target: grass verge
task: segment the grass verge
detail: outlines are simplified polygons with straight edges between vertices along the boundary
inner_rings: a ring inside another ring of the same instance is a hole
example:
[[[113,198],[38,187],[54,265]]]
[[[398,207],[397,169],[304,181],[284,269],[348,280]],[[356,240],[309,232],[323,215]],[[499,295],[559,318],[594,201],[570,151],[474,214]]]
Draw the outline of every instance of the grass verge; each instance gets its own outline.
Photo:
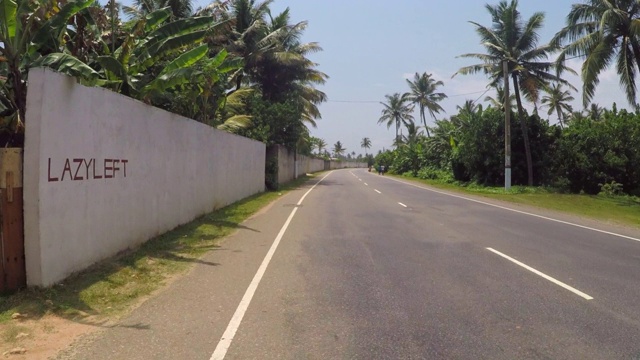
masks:
[[[0,296],[0,325],[10,319],[13,313],[27,314],[30,319],[37,319],[47,314],[53,314],[66,318],[76,320],[93,316],[103,320],[111,316],[116,316],[125,312],[137,303],[141,297],[145,296],[162,287],[169,278],[186,270],[206,252],[217,247],[220,239],[230,234],[239,227],[241,222],[268,204],[280,197],[284,192],[297,188],[311,177],[304,176],[276,191],[263,193],[250,197],[201,217],[147,242],[138,248],[102,262],[67,279],[63,283],[44,289],[36,288],[23,290],[13,294]]]
[[[557,211],[594,219],[610,223],[625,225],[640,228],[640,201],[636,198],[621,196],[582,195],[574,194],[561,194],[545,188],[515,186],[508,192],[501,188],[472,185],[464,186],[443,183],[436,180],[427,180],[397,175],[391,175],[399,178],[408,179],[438,188],[500,200]]]

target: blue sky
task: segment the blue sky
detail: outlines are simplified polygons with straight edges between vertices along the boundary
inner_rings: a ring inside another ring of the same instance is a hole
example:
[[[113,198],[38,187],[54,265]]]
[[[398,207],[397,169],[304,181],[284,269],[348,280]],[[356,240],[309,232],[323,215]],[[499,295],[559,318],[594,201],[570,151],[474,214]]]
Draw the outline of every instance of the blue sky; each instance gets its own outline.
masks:
[[[408,91],[405,79],[417,72],[428,72],[446,84],[442,89],[450,98],[441,103],[446,112],[439,117],[455,114],[456,107],[468,99],[477,100],[486,89],[487,79],[482,76],[452,76],[460,67],[477,63],[472,59],[455,58],[462,53],[484,52],[470,20],[489,26],[492,21],[484,7],[486,1],[462,0],[276,0],[271,6],[274,15],[289,6],[294,22],[306,20],[310,23],[302,41],[319,42],[325,51],[310,56],[330,78],[322,90],[327,93],[330,101],[319,106],[323,117],[311,134],[324,139],[331,146],[340,139],[349,152],[364,153],[359,141],[366,136],[373,140],[372,152],[391,147],[394,130],[377,124],[385,94]],[[545,43],[565,24],[565,18],[575,0],[520,0],[520,11],[525,19],[538,10],[546,14],[545,27],[540,33],[540,44]],[[626,107],[627,103],[620,89],[614,71],[607,71],[602,76],[594,101],[608,108],[615,100],[619,107]],[[574,109],[581,109],[581,93],[576,93]],[[582,85],[578,77],[567,77],[579,90]],[[578,71],[582,62],[573,59],[571,65]],[[196,7],[207,4],[203,1],[196,3]],[[540,112],[546,117],[546,109]],[[553,115],[550,122],[556,122]],[[497,0],[488,3],[496,4]]]

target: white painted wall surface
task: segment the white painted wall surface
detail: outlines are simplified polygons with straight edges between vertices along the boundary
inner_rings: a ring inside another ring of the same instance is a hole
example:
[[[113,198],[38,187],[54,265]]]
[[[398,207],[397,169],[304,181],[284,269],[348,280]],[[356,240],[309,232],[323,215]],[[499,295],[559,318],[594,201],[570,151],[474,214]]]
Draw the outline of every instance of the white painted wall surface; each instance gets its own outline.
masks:
[[[324,169],[324,159],[314,158],[302,155],[298,155],[298,161],[299,175],[303,175],[307,173],[313,173],[325,170]]]
[[[227,133],[103,89],[79,86],[74,80],[44,69],[35,69],[30,72],[27,104],[24,170],[25,241],[27,280],[29,285],[48,286],[92,264],[190,221],[203,214],[264,190],[265,147],[263,143]],[[68,158],[70,169],[64,170]]]

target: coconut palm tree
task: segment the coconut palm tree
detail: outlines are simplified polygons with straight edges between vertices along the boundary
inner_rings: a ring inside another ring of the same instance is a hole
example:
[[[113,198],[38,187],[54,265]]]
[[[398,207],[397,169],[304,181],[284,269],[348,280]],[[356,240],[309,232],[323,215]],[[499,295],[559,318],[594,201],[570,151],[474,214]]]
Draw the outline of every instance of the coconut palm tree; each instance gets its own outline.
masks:
[[[560,84],[555,84],[546,90],[547,94],[542,97],[541,103],[549,108],[547,114],[550,115],[554,112],[557,114],[559,123],[563,128],[567,118],[567,114],[569,114],[573,111],[572,106],[568,103],[574,100],[574,99],[569,90],[564,90]]]
[[[424,73],[420,74],[416,72],[413,81],[406,80],[410,90],[409,92],[405,94],[408,100],[419,107],[420,114],[420,118],[426,130],[428,136],[430,136],[428,127],[426,122],[425,109],[428,109],[429,113],[434,120],[437,120],[435,114],[445,110],[437,103],[448,97],[447,95],[441,92],[436,92],[437,88],[444,85],[442,81],[437,81],[433,79],[431,74]]]
[[[227,28],[221,31],[222,35],[220,41],[231,54],[242,58],[244,65],[244,71],[236,77],[236,89],[240,89],[247,75],[252,76],[256,71],[258,61],[263,57],[265,53],[273,48],[274,44],[273,38],[277,35],[268,31],[265,18],[269,10],[269,6],[274,0],[267,0],[259,2],[255,0],[232,0],[230,12],[227,16],[230,20],[227,24]]]
[[[584,57],[581,73],[583,84],[583,105],[586,107],[594,96],[595,89],[599,82],[599,75],[610,66],[615,65],[621,86],[624,88],[629,104],[636,105],[636,77],[640,68],[640,5],[637,0],[586,0],[572,6],[571,10],[566,19],[566,27],[556,34],[552,41],[558,45],[566,44],[559,57],[559,61],[563,61],[570,57]]]
[[[322,154],[324,152],[321,150],[326,149],[327,144],[325,140],[321,138],[317,138],[316,147],[318,150],[318,155]]]
[[[504,103],[505,91],[503,86],[497,85],[495,88],[496,92],[496,96],[495,98],[489,95],[484,98],[484,102],[489,102],[489,104],[495,108],[504,110]],[[516,100],[514,94],[510,94],[509,98],[509,102],[512,111],[516,109],[515,104]]]
[[[489,76],[491,80],[490,86],[496,86],[503,81],[503,64],[506,60],[508,67],[508,74],[511,78],[517,105],[521,129],[523,134],[524,144],[527,163],[528,184],[533,186],[533,165],[528,134],[528,126],[522,103],[522,96],[535,103],[538,99],[539,92],[550,82],[561,83],[573,88],[567,81],[552,73],[551,69],[557,72],[573,70],[567,68],[561,63],[547,61],[550,54],[556,50],[554,45],[537,46],[539,36],[538,32],[542,27],[544,20],[544,14],[540,12],[536,13],[525,22],[517,9],[518,5],[518,0],[504,1],[495,6],[487,4],[485,7],[492,17],[492,27],[487,27],[471,21],[481,38],[481,42],[486,50],[487,54],[471,53],[462,55],[460,57],[480,59],[482,63],[461,68],[454,76],[459,73],[464,75],[468,74],[483,73]]]
[[[333,151],[335,156],[338,157],[343,155],[346,150],[346,147],[345,149],[340,141],[337,141],[334,145]]]
[[[314,87],[323,84],[329,79],[327,75],[317,70],[317,64],[306,58],[310,54],[323,51],[317,42],[305,43],[300,42],[304,31],[308,25],[306,21],[291,24],[289,9],[287,9],[273,18],[268,10],[269,21],[266,26],[265,33],[272,43],[272,48],[257,59],[256,69],[251,75],[252,80],[260,87],[264,98],[273,101],[282,101],[292,97],[296,98],[303,108],[302,119],[305,123],[315,127],[315,119],[322,118],[317,105],[327,100],[326,94]]]
[[[365,149],[365,155],[367,155],[367,150],[371,148],[372,143],[369,137],[364,137],[361,142],[361,147]]]
[[[598,104],[594,103],[593,102],[587,111],[587,116],[592,119],[592,120],[597,121],[601,120],[604,114],[604,108],[600,107]]]
[[[396,129],[395,141],[399,140],[399,131],[401,124],[406,124],[410,121],[413,122],[413,118],[412,114],[414,107],[406,103],[408,102],[407,94],[400,95],[399,93],[395,93],[392,95],[385,95],[387,101],[386,103],[380,102],[384,107],[382,111],[382,114],[378,121],[378,124],[385,123],[388,129],[395,124]]]

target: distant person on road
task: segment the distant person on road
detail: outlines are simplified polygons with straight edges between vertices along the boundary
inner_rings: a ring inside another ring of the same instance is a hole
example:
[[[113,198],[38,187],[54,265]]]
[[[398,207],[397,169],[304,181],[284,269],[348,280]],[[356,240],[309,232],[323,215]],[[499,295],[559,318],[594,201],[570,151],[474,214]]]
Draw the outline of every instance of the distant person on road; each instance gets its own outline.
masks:
[[[381,165],[380,168],[380,175],[384,175],[385,170],[385,166],[383,165]]]

